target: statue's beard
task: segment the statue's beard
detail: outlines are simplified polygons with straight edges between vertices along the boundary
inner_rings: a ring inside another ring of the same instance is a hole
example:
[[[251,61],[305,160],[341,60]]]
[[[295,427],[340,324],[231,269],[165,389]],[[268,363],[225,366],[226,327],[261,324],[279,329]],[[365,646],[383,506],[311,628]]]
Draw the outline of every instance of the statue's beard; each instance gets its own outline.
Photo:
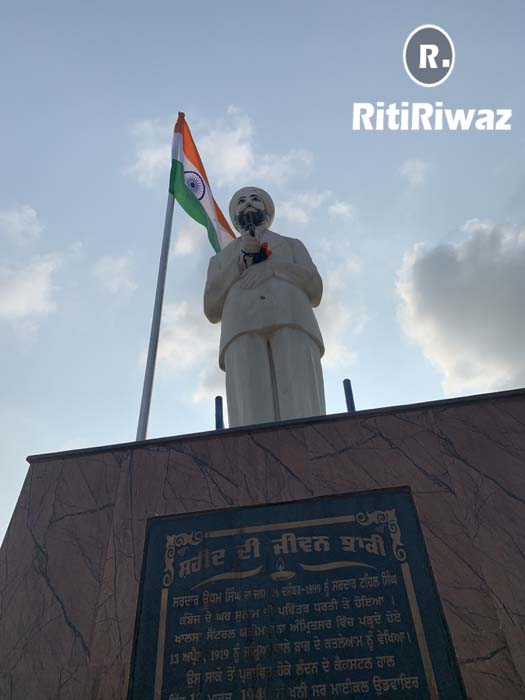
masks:
[[[241,228],[245,231],[253,232],[253,230],[265,222],[266,218],[266,212],[260,208],[254,211],[252,210],[246,211],[246,210],[239,214],[237,218],[237,222]]]

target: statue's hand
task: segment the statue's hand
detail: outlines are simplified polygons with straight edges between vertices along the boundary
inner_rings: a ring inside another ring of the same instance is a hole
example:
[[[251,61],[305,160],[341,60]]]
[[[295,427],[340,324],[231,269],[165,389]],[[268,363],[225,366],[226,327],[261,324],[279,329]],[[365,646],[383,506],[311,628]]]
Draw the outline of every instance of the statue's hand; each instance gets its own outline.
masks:
[[[239,285],[240,288],[245,289],[251,289],[255,288],[273,276],[273,268],[271,264],[265,261],[251,267],[242,273]]]

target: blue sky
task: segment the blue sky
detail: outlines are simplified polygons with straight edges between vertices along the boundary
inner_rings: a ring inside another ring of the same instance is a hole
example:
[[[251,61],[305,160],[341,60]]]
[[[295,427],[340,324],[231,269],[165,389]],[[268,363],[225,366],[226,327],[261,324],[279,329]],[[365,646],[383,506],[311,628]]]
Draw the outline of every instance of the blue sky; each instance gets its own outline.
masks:
[[[344,411],[343,377],[351,377],[358,409],[525,386],[522,309],[525,273],[524,64],[522,40],[525,12],[521,2],[356,2],[270,1],[263,5],[205,0],[199,3],[20,2],[4,8],[0,31],[0,154],[0,359],[2,368],[0,534],[5,530],[27,471],[27,454],[134,440],[167,194],[171,132],[177,111],[184,111],[210,176],[216,198],[226,212],[230,196],[241,185],[265,186],[276,202],[275,231],[304,240],[325,280],[325,296],[318,315],[328,352],[324,366],[328,413]],[[160,357],[150,420],[150,438],[213,428],[213,397],[221,388],[221,373],[216,367],[217,328],[208,324],[201,309],[207,263],[212,251],[202,231],[176,208]],[[352,103],[442,100],[452,108],[513,108],[512,132],[352,132]],[[456,44],[456,63],[451,79],[433,90],[411,83],[403,68],[401,49],[410,31],[424,22],[442,25]]]

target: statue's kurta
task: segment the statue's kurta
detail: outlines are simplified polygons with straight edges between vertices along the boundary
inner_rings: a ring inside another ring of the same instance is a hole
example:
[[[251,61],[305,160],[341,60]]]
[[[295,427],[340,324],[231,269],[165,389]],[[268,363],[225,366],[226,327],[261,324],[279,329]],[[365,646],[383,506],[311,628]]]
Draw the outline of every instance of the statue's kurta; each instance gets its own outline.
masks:
[[[322,294],[322,280],[305,247],[300,241],[280,235],[262,227],[256,233],[259,244],[266,243],[272,256],[258,264],[247,267],[242,252],[247,237],[237,238],[210,260],[204,299],[204,312],[212,323],[221,322],[219,365],[226,373],[226,387],[230,427],[325,414],[324,391],[320,359],[324,351],[322,336],[312,308],[319,304]]]

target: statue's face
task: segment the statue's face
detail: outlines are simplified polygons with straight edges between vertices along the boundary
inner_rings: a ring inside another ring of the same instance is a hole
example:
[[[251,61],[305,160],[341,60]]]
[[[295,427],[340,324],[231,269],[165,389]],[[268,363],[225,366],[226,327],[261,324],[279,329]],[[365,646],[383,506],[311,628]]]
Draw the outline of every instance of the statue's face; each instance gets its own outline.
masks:
[[[248,192],[241,195],[235,204],[235,218],[239,221],[242,217],[241,215],[251,211],[255,214],[259,213],[258,219],[262,213],[265,219],[267,214],[266,209],[262,200],[256,192]]]
[[[237,231],[242,234],[249,232],[254,234],[258,237],[262,235],[265,230],[270,227],[273,220],[274,210],[273,202],[267,192],[256,187],[249,186],[238,190],[231,199],[229,207],[229,211],[232,222]]]

